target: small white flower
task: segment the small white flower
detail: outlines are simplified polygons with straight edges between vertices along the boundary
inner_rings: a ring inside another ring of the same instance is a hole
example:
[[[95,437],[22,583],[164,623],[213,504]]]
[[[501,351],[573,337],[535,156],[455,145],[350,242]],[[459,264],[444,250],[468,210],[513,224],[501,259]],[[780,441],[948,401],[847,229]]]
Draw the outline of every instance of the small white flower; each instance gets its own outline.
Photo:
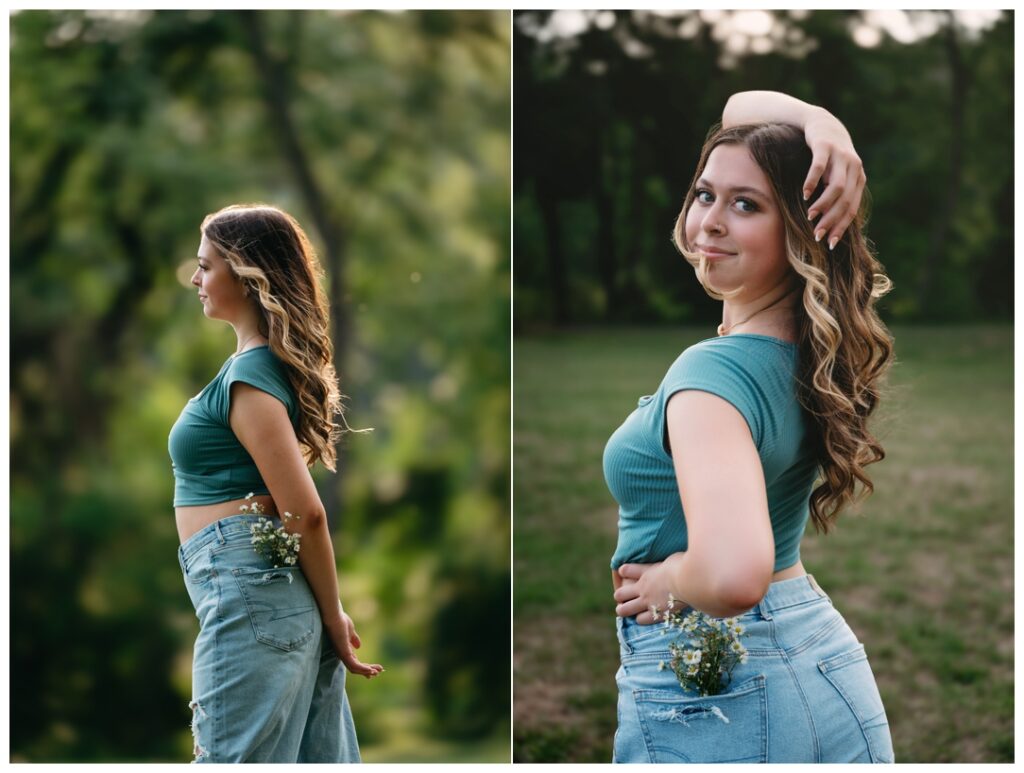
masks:
[[[701,650],[697,649],[698,650],[684,650],[682,660],[688,665],[695,665],[701,662],[702,654]]]
[[[661,660],[663,661],[659,661],[658,667],[658,671],[662,671],[665,669],[666,665],[665,661]]]
[[[247,500],[253,497],[254,496],[254,492],[249,492],[245,498]]]
[[[731,628],[731,632],[736,636],[742,635],[746,631],[745,626],[738,622],[735,622]]]

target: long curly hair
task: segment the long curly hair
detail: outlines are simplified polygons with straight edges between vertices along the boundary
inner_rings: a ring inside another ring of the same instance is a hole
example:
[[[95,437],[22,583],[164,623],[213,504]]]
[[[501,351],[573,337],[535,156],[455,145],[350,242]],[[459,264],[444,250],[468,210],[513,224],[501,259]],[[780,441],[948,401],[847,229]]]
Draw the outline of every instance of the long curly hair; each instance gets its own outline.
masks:
[[[676,247],[693,267],[706,293],[719,300],[732,297],[743,289],[721,293],[709,283],[707,259],[691,250],[685,235],[685,218],[695,198],[697,182],[713,149],[721,144],[744,145],[770,182],[772,195],[784,222],[785,248],[796,288],[802,288],[802,304],[796,305],[799,352],[798,400],[815,422],[814,443],[822,482],[811,492],[809,508],[817,532],[827,532],[845,506],[862,500],[875,491],[864,467],[885,458],[885,450],[868,429],[868,420],[883,394],[884,379],[894,359],[893,338],[876,313],[875,302],[893,288],[863,231],[867,218],[869,197],[866,190],[858,213],[832,252],[812,235],[814,227],[806,212],[825,188],[822,182],[805,203],[801,191],[813,158],[800,127],[783,123],[758,123],[723,128],[715,123],[707,136],[695,174],[672,234]],[[854,496],[857,482],[863,486],[860,496]]]
[[[268,339],[270,349],[284,364],[300,406],[300,419],[296,433],[307,467],[319,460],[331,471],[336,471],[336,444],[343,429],[332,420],[337,414],[344,421],[342,399],[333,362],[333,345],[329,331],[329,307],[321,283],[324,273],[315,251],[302,228],[292,216],[276,207],[264,204],[234,204],[206,216],[200,227],[201,232],[225,260],[242,283],[244,293],[253,302],[259,313],[258,331]]]

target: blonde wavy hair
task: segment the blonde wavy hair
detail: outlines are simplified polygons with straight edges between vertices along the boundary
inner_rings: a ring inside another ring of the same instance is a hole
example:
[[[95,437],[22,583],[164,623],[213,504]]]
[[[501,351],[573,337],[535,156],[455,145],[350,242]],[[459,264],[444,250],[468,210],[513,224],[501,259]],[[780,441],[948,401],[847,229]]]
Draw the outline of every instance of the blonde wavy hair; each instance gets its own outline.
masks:
[[[807,211],[824,189],[823,182],[805,203],[801,191],[813,157],[799,127],[783,123],[759,123],[722,128],[719,124],[712,126],[703,147],[697,169],[672,233],[675,245],[692,266],[705,292],[718,300],[732,297],[743,289],[720,293],[711,286],[706,258],[690,249],[685,233],[686,216],[694,200],[698,181],[714,147],[725,144],[744,146],[767,177],[784,224],[785,246],[795,288],[802,289],[802,304],[796,304],[799,351],[798,400],[815,421],[815,449],[822,482],[810,494],[810,513],[817,531],[827,533],[842,509],[869,496],[875,487],[863,468],[886,457],[883,447],[868,429],[867,421],[881,398],[885,376],[894,358],[893,338],[874,310],[875,302],[893,288],[863,231],[868,211],[867,190],[857,215],[831,253],[824,241],[815,242]],[[859,498],[854,493],[858,481],[863,487]]]
[[[345,428],[342,399],[333,362],[333,345],[329,331],[329,307],[321,283],[324,273],[315,251],[297,220],[279,208],[264,204],[236,204],[207,215],[200,226],[201,232],[225,260],[242,283],[245,295],[252,300],[259,313],[259,332],[268,339],[270,349],[284,364],[300,406],[300,419],[296,434],[307,465],[311,466],[318,458],[330,471],[336,471],[336,445],[343,428],[332,420],[340,415]]]

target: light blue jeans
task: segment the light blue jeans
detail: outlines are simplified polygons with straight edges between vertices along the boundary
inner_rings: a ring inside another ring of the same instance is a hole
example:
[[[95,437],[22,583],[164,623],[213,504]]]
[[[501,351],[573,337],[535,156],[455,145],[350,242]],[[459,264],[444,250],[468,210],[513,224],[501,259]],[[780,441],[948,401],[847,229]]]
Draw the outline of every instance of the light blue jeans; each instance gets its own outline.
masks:
[[[241,514],[224,518],[200,530],[179,547],[179,564],[201,628],[194,647],[192,682],[194,762],[212,763],[233,762],[360,762],[358,743],[345,688],[346,670],[330,644],[313,595],[299,566],[276,569],[252,549],[250,527],[259,516]],[[281,520],[272,518],[276,529]]]
[[[621,665],[616,677],[618,688],[618,725],[613,748],[613,762],[772,763],[895,762],[887,718],[865,650],[829,598],[810,575],[773,582],[761,603],[737,619],[747,628],[739,640],[748,649],[748,662],[736,666],[725,692],[704,698],[683,690],[670,666],[659,671],[659,662],[672,660],[667,645],[676,639],[676,631],[663,635],[662,624],[638,625],[634,618],[617,618]]]

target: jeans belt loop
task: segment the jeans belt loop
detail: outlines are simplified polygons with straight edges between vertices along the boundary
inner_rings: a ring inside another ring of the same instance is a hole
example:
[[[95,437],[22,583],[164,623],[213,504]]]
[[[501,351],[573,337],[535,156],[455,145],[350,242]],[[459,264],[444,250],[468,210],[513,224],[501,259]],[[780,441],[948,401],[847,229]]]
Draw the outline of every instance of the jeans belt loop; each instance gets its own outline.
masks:
[[[219,520],[215,522],[215,525],[218,537],[218,541],[221,545],[225,544],[226,540],[221,529]]]

